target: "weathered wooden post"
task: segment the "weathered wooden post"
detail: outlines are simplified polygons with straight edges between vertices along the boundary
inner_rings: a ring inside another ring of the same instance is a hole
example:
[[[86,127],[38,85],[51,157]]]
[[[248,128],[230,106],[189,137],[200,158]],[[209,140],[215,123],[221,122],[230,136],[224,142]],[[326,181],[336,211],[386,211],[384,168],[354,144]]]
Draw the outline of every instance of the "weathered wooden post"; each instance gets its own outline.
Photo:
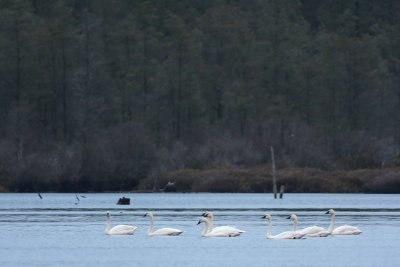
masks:
[[[283,197],[284,192],[285,188],[285,186],[283,183],[280,187],[280,199],[284,198]]]
[[[271,148],[271,152],[272,168],[273,184],[273,189],[274,197],[276,200],[277,196],[277,189],[276,178],[275,169],[274,152],[272,145]]]
[[[42,199],[41,193],[40,192],[35,185],[34,188],[36,191],[40,199]]]

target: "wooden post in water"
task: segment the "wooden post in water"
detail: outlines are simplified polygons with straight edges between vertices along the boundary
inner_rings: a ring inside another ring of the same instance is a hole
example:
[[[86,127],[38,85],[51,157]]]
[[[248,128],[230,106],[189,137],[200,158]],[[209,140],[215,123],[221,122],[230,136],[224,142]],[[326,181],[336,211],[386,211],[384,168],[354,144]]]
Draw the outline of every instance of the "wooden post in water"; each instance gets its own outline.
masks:
[[[271,152],[272,168],[273,184],[273,189],[274,197],[276,200],[277,196],[277,189],[276,178],[275,169],[274,152],[272,145],[271,148]]]
[[[283,197],[284,192],[285,188],[285,186],[283,183],[280,187],[280,199],[284,198]]]
[[[36,191],[40,199],[42,199],[41,193],[40,192],[35,185],[34,188]]]

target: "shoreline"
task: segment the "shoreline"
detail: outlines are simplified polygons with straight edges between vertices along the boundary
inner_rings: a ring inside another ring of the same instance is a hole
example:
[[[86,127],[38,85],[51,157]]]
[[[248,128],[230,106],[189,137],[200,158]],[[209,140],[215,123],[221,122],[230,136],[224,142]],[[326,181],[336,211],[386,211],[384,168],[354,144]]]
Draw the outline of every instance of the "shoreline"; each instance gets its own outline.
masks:
[[[75,192],[90,193],[159,193],[163,192],[192,193],[272,193],[272,177],[270,169],[264,166],[251,168],[225,167],[205,170],[185,169],[172,171],[162,176],[158,177],[157,183],[160,185],[167,185],[170,181],[174,182],[174,186],[154,188],[154,179],[147,178],[140,181],[137,187],[125,191],[123,187],[121,190],[107,190],[107,185],[103,186],[104,190],[94,190],[90,188],[83,188],[78,185],[70,190],[59,191],[48,186],[46,190],[39,185],[37,187],[41,193],[71,193]],[[343,170],[333,171],[329,171],[317,169],[305,168],[281,169],[277,171],[277,183],[278,187],[283,184],[285,185],[285,193],[358,193],[396,194],[400,192],[400,167],[395,168],[377,169],[364,169],[344,171]],[[38,193],[34,190],[22,189],[10,190],[6,185],[0,185],[0,193]]]

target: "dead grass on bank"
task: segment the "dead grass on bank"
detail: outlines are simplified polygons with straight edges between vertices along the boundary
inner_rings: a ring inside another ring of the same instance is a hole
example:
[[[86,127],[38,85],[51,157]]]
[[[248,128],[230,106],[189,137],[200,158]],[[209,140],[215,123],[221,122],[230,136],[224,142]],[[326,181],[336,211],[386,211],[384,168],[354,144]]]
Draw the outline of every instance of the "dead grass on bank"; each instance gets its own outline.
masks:
[[[292,193],[400,193],[400,168],[386,169],[367,169],[348,171],[325,171],[316,169],[304,168],[295,168],[290,170],[279,170],[277,173],[277,184],[285,184],[285,192]],[[203,170],[186,169],[170,172],[167,176],[160,179],[160,185],[166,184],[169,181],[175,181],[176,185],[174,191],[181,192],[227,192],[250,193],[261,193],[272,192],[272,178],[270,169],[263,167],[248,169],[233,167],[226,167],[217,169]]]

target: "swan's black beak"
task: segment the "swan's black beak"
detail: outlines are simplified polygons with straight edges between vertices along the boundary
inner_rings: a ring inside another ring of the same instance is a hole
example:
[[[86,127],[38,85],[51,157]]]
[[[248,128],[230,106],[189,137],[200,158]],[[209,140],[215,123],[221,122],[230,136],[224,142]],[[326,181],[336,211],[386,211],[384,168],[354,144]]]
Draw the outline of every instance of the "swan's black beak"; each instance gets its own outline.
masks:
[[[291,219],[291,216],[290,216],[288,217],[287,218],[287,219]]]
[[[266,216],[263,216],[260,218],[265,219],[266,219]]]
[[[208,214],[204,213],[200,216],[207,217],[208,217]]]
[[[328,211],[324,214],[329,214],[329,211]]]
[[[200,221],[196,224],[198,225],[202,222]]]
[[[148,215],[146,214],[145,213],[143,217],[146,217]]]

